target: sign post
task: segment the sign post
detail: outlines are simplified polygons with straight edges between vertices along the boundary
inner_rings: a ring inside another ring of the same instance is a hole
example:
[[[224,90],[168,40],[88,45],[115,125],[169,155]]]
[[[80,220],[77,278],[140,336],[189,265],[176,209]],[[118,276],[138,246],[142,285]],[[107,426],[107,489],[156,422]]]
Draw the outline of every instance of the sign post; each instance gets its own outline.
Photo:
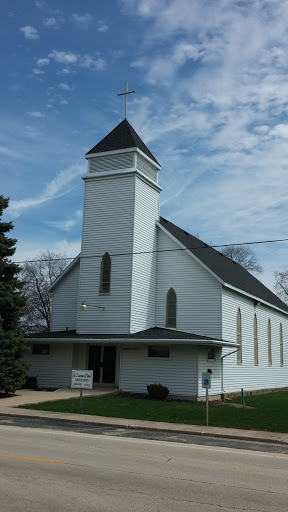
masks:
[[[71,387],[72,388],[80,389],[80,412],[82,412],[82,399],[83,389],[92,389],[93,387],[93,371],[89,370],[72,370]]]
[[[211,388],[211,373],[205,372],[203,372],[202,375],[202,388],[206,388],[206,424],[208,427],[209,419],[209,406],[208,389]]]

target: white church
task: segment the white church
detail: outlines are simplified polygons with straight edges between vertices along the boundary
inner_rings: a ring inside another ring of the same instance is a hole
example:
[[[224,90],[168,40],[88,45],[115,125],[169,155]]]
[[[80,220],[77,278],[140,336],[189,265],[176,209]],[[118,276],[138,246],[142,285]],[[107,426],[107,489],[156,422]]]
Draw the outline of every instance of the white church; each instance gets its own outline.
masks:
[[[160,165],[130,124],[126,118],[85,155],[88,162],[87,174],[83,178],[85,187],[81,252],[51,286],[52,300],[52,325],[50,333],[32,334],[29,339],[30,349],[25,359],[30,363],[30,375],[37,376],[39,388],[70,387],[72,369],[93,369],[94,386],[110,386],[126,392],[145,393],[147,384],[159,383],[168,387],[171,395],[199,399],[206,394],[202,386],[202,371],[212,373],[210,395],[219,398],[234,392],[283,388],[288,387],[288,306],[241,266],[159,215],[159,202],[161,189],[158,183]]]

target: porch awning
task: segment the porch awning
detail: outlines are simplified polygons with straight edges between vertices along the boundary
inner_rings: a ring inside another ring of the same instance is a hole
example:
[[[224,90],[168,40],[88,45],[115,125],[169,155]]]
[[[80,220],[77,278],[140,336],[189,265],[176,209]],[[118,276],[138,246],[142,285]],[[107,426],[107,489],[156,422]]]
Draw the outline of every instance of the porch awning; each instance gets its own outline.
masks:
[[[173,329],[155,327],[140,332],[128,334],[80,334],[75,331],[64,331],[52,332],[34,333],[26,337],[27,341],[31,343],[78,343],[101,344],[141,344],[191,344],[196,346],[201,345],[207,346],[232,347],[236,348],[240,346],[236,342],[209,337],[197,334],[180,331]]]

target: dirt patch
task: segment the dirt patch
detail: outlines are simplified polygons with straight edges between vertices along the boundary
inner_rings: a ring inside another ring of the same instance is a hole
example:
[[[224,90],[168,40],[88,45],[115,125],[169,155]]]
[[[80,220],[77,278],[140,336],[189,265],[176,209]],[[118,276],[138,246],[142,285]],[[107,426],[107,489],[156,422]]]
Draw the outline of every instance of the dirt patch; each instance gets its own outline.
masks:
[[[243,405],[239,403],[234,403],[220,402],[216,402],[212,405],[221,406],[228,406],[236,408],[243,408]],[[245,405],[245,408],[248,409],[253,409],[254,407]]]

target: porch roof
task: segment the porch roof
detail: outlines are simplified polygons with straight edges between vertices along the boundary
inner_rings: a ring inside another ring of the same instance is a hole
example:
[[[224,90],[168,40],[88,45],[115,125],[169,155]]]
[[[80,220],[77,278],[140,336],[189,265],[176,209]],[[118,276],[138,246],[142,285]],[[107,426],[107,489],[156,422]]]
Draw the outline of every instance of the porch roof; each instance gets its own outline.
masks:
[[[27,337],[27,341],[33,342],[37,341],[42,342],[72,342],[101,343],[103,342],[112,344],[125,343],[168,343],[170,344],[179,343],[199,345],[209,345],[234,347],[238,347],[237,343],[216,338],[209,337],[197,334],[180,331],[173,329],[155,327],[134,333],[120,334],[80,334],[73,330],[68,331],[46,332],[34,333],[28,336]]]

